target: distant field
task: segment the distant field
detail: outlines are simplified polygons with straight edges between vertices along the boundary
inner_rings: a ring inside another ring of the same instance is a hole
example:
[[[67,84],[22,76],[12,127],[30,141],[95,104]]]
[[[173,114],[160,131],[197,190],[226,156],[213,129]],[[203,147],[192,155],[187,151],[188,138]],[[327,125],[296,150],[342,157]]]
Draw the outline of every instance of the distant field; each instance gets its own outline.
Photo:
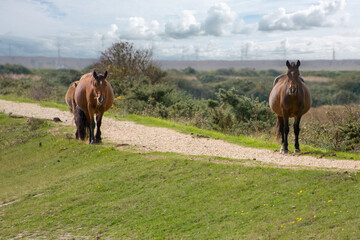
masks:
[[[305,78],[306,82],[320,82],[318,83],[324,82],[328,82],[333,80],[331,78],[323,77],[312,76],[308,76],[306,77]]]
[[[233,61],[217,60],[181,61],[177,60],[156,60],[163,70],[174,69],[184,69],[188,67],[191,67],[197,70],[212,70],[232,68],[236,70],[245,69],[268,70],[269,69],[282,70],[286,69],[285,60],[235,60]],[[37,56],[27,57],[15,56],[17,57],[0,56],[0,64],[4,64],[8,63],[15,64],[19,64],[29,68],[50,69],[64,68],[80,70],[90,65],[95,63],[98,59],[68,58],[61,58],[35,57]],[[316,70],[339,71],[358,70],[360,65],[360,60],[355,59],[353,60],[302,60],[301,70]]]
[[[286,70],[285,64],[286,60],[251,60],[235,61],[213,60],[191,61],[174,61],[158,60],[163,69],[167,70],[170,69],[184,69],[188,67],[191,67],[197,70],[210,70],[227,69],[232,68],[236,70],[244,69],[265,70],[273,69],[278,70]],[[343,71],[358,70],[360,65],[360,60],[338,60],[334,61],[330,60],[301,60],[300,58],[301,62],[301,70],[336,71]],[[291,60],[297,60],[296,58]]]

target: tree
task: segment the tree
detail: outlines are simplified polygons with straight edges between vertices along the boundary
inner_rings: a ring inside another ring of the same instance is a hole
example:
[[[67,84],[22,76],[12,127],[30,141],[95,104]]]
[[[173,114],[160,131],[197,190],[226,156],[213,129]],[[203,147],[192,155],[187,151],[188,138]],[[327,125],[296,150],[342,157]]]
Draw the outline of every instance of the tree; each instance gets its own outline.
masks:
[[[149,84],[154,84],[160,82],[165,75],[165,72],[162,72],[160,68],[152,59],[152,51],[149,49],[136,49],[132,43],[128,42],[118,42],[113,44],[110,48],[101,53],[100,61],[94,65],[98,70],[103,71],[108,70],[109,74],[109,78],[116,94],[118,95],[126,93],[127,89],[131,88],[136,81],[145,76]]]

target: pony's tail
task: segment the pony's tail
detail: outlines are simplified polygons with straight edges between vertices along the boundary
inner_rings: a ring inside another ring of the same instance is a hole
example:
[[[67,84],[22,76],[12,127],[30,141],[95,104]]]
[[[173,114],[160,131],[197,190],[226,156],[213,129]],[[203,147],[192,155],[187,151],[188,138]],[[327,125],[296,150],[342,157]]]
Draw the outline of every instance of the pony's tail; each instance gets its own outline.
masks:
[[[74,114],[75,116],[76,107],[76,103],[74,98],[70,101],[72,101],[72,105],[73,106],[69,107],[70,112]]]
[[[76,106],[74,114],[74,117],[77,130],[77,136],[82,140],[84,140],[86,137],[86,131],[87,121],[85,113],[77,106]]]
[[[276,134],[276,140],[279,140],[280,136],[281,138],[280,123],[278,118],[277,120],[274,127],[274,131]]]

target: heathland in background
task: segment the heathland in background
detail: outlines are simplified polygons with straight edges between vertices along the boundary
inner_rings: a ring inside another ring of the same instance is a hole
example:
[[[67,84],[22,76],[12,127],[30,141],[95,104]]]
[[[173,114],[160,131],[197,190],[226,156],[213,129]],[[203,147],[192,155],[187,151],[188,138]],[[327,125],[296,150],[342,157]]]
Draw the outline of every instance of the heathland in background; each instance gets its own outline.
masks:
[[[171,70],[163,71],[153,59],[151,50],[143,49],[136,49],[130,42],[119,42],[103,52],[97,63],[80,71],[67,69],[54,70],[42,69],[29,69],[19,65],[0,65],[0,94],[9,96],[30,98],[34,100],[41,100],[64,103],[64,96],[70,83],[79,79],[81,75],[95,68],[100,71],[109,70],[109,79],[114,89],[116,98],[112,112],[119,115],[136,114],[157,117],[195,126],[200,128],[219,131],[231,135],[248,135],[268,138],[273,135],[273,128],[276,118],[268,106],[268,96],[272,86],[274,78],[285,71],[274,70],[250,70],[220,69],[212,71],[199,71],[190,67],[180,70]],[[360,71],[300,71],[312,94],[313,109],[303,119],[301,137],[302,143],[330,150],[360,152]]]

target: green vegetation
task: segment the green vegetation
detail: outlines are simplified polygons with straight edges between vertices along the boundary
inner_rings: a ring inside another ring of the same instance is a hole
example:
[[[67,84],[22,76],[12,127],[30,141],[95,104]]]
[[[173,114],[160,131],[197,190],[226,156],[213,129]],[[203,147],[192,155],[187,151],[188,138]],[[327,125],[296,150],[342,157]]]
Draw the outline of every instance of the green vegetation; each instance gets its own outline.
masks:
[[[261,101],[267,101],[270,92],[272,88],[274,78],[279,75],[285,73],[286,69],[284,64],[284,71],[268,70],[253,70],[245,69],[241,70],[227,69],[220,69],[216,71],[196,71],[195,69],[189,68],[182,70],[174,70],[168,71],[167,79],[176,84],[178,88],[182,89],[199,99],[202,98],[216,98],[216,94],[220,89],[231,90],[233,87],[238,94],[253,98],[257,98]],[[312,94],[312,103],[313,107],[324,105],[340,105],[360,102],[360,71],[338,71],[334,72],[328,71],[301,71],[301,74],[304,78]]]
[[[356,239],[360,231],[358,224],[360,215],[358,198],[360,175],[353,172],[334,172],[264,168],[222,164],[226,159],[218,158],[219,164],[193,160],[193,157],[176,154],[162,153],[142,153],[134,151],[120,151],[108,144],[94,146],[74,140],[66,134],[67,129],[53,123],[36,119],[12,118],[0,113],[1,154],[0,159],[0,203],[9,203],[0,207],[0,238],[38,238],[57,239],[62,237],[77,238],[167,239],[171,238],[192,239],[257,239],[261,238],[282,239],[314,238],[319,239]]]
[[[0,65],[0,74],[29,74],[32,72],[29,69],[21,65],[18,65],[7,64],[3,65]]]
[[[22,66],[14,65],[0,65],[0,72],[4,73],[0,75],[0,94],[12,97],[16,97],[29,98],[36,101],[50,101],[58,103],[64,103],[64,98],[67,90],[71,82],[79,80],[81,76],[84,72],[73,70],[64,69],[58,70],[53,70],[35,69],[31,70]],[[17,69],[22,69],[20,76]],[[1,67],[5,68],[5,70],[1,71]],[[6,74],[8,73],[14,73],[12,74]]]
[[[60,110],[67,111],[68,111],[68,107],[66,105],[58,103],[46,101],[37,101],[27,98],[22,98],[5,95],[0,95],[0,99],[6,100],[8,101],[21,102],[38,104],[43,107],[56,108]]]
[[[122,115],[116,114],[117,110],[113,110],[105,113],[105,116],[111,117],[121,121],[131,121],[145,126],[169,128],[182,133],[191,135],[195,137],[209,137],[215,139],[220,139],[232,143],[247,147],[266,149],[277,151],[279,148],[279,143],[272,134],[257,135],[256,137],[242,135],[236,136],[229,134],[225,134],[220,132],[203,129],[181,123],[176,123],[173,121],[151,117],[132,114]],[[325,134],[320,135],[321,133],[319,129],[317,132],[318,136],[318,140],[314,139],[310,133],[306,132],[308,135],[304,136],[305,141],[313,141],[308,143],[304,142],[301,146],[304,154],[319,157],[324,157],[336,159],[347,159],[360,160],[360,155],[352,153],[354,149],[351,149],[352,146],[358,146],[356,141],[339,142],[337,148],[344,147],[351,150],[346,152],[342,151],[333,151],[335,144],[331,141],[332,146],[328,147],[325,144],[330,142],[326,138],[332,139],[334,135],[339,135],[337,134],[331,134],[331,129],[337,131],[340,129],[336,122],[334,120],[334,126],[328,126]],[[39,102],[27,99],[0,96],[0,99],[22,102],[35,103],[41,105],[39,106],[57,108],[64,111],[68,111],[68,109],[65,105],[48,102]],[[291,145],[289,147],[290,151],[294,151],[293,142],[293,136],[290,140]],[[319,125],[313,124],[315,125],[310,124],[309,126],[305,125],[305,128],[312,126],[316,128]],[[344,124],[352,128],[353,123]],[[359,136],[355,134],[354,136],[356,140]],[[343,113],[339,113],[341,116]]]
[[[360,233],[358,224],[360,214],[358,198],[360,178],[358,172],[331,172],[310,170],[274,169],[269,165],[259,167],[226,164],[230,162],[257,164],[252,160],[240,160],[217,158],[212,162],[205,156],[189,156],[172,153],[144,152],[128,147],[118,149],[110,143],[91,145],[73,139],[74,128],[43,120],[9,116],[0,111],[0,239],[28,238],[69,239],[255,239],[356,239]],[[222,69],[215,71],[200,71],[190,68],[180,71],[172,70],[165,73],[152,61],[151,51],[135,49],[132,44],[119,42],[106,51],[96,66],[100,71],[109,70],[110,78],[116,94],[116,101],[108,115],[121,120],[130,120],[144,125],[165,127],[197,137],[212,137],[245,146],[278,150],[280,144],[274,140],[272,129],[275,119],[267,103],[273,79],[283,72],[272,70],[267,71]],[[360,159],[360,108],[355,105],[328,107],[323,104],[336,104],[359,103],[360,89],[359,81],[360,72],[313,72],[302,72],[312,93],[314,106],[319,106],[302,119],[301,150],[317,156],[330,156],[341,159]],[[91,71],[92,66],[81,71],[67,70],[32,70],[16,65],[2,65],[0,69],[0,89],[1,99],[39,103],[43,106],[60,108],[65,111],[64,96],[70,83],[79,79],[82,74]]]
[[[162,127],[172,129],[185,134],[189,134],[195,137],[208,137],[216,139],[220,139],[225,141],[247,147],[267,149],[274,151],[278,151],[280,147],[274,136],[270,135],[263,135],[254,137],[241,135],[239,136],[229,135],[214,131],[206,130],[191,126],[176,123],[167,120],[151,117],[142,116],[133,114],[121,116],[110,114],[108,114],[118,120],[131,121],[142,125],[154,127]],[[304,154],[319,157],[323,157],[335,159],[343,159],[360,160],[360,156],[349,151],[335,151],[333,146],[327,147],[320,144],[329,143],[326,137],[331,138],[332,136],[327,135],[319,137],[318,143],[311,134],[306,132],[308,135],[303,138],[312,142],[308,145],[307,143],[301,144],[301,148]],[[289,149],[292,153],[294,150],[294,139],[291,134]],[[328,128],[330,129],[337,130],[334,125]],[[347,145],[347,147],[353,146],[355,145]],[[305,128],[310,126],[304,125]],[[341,146],[345,146],[344,142]],[[316,128],[314,123],[313,127]]]
[[[275,116],[269,108],[267,102],[262,102],[257,98],[249,97],[238,92],[235,87],[228,89],[220,88],[213,99],[206,99],[198,100],[182,90],[176,89],[168,79],[173,74],[170,70],[170,74],[160,82],[151,85],[146,77],[142,76],[132,83],[132,87],[128,89],[126,94],[117,96],[111,112],[116,115],[124,116],[130,114],[155,117],[169,120],[184,125],[188,125],[207,130],[215,130],[225,134],[239,137],[244,135],[263,139],[264,145],[267,149],[269,137],[274,135],[273,128],[275,121]],[[336,108],[327,108],[321,112],[316,111],[322,107],[310,110],[317,112],[316,116],[310,112],[302,119],[301,143],[325,150],[316,153],[321,155],[325,152],[340,151],[346,151],[359,154],[360,150],[360,117],[360,109],[354,105],[348,105],[340,110]],[[13,75],[0,75],[0,92],[3,99],[21,101],[36,102],[40,101],[41,105],[59,108],[63,110],[67,109],[64,105],[64,96],[70,82],[78,79],[84,72],[69,70],[31,70],[31,74]],[[331,76],[338,77],[346,73],[337,72],[335,75],[328,72],[309,72],[310,76],[323,78]],[[262,73],[266,72],[269,76],[279,74],[276,71],[258,71]],[[242,74],[257,75],[256,71],[245,70]],[[53,86],[42,90],[38,88],[44,85]],[[184,73],[194,73],[188,69],[185,69]],[[314,149],[307,148],[302,150],[307,152]],[[270,144],[279,145],[271,140]],[[312,88],[313,101],[315,95]],[[221,70],[223,75],[225,70]]]
[[[145,49],[136,49],[132,43],[126,42],[118,42],[102,53],[100,60],[94,66],[90,66],[82,71],[68,70],[30,70],[21,66],[11,65],[0,66],[0,94],[9,97],[29,98],[36,101],[53,102],[64,105],[64,97],[70,83],[79,79],[81,75],[89,71],[94,67],[100,71],[109,70],[109,79],[114,89],[116,98],[111,113],[122,116],[132,114],[164,119],[185,125],[189,125],[206,130],[214,130],[227,135],[238,136],[244,135],[258,138],[267,139],[272,136],[276,118],[275,114],[270,110],[268,103],[268,96],[271,90],[274,78],[284,72],[273,70],[249,70],[220,69],[216,71],[198,71],[190,67],[183,70],[170,70],[164,73],[152,59],[152,51]],[[310,89],[312,97],[313,107],[336,104],[340,105],[346,104],[345,110],[338,114],[335,110],[329,109],[320,113],[328,118],[324,120],[315,119],[311,113],[311,117],[303,117],[300,142],[327,151],[347,151],[360,154],[360,110],[358,106],[350,104],[360,104],[360,71],[343,72],[313,71],[302,71],[301,73]]]

